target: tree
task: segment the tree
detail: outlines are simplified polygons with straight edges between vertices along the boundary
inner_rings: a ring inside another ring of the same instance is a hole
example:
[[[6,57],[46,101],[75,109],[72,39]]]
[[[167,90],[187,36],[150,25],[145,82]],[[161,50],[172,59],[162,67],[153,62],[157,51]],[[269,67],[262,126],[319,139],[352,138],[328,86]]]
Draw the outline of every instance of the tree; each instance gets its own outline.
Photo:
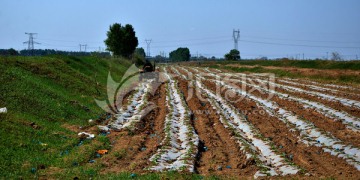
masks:
[[[135,54],[136,54],[145,58],[146,56],[146,54],[143,48],[142,47],[140,48],[136,48],[135,50]]]
[[[9,56],[14,56],[19,55],[19,52],[12,48],[8,49],[0,49],[0,55]]]
[[[19,55],[18,51],[14,50],[16,49],[10,48],[8,51],[8,52],[10,56],[14,56]]]
[[[134,53],[132,57],[133,61],[134,62],[136,66],[140,67],[141,66],[145,63],[145,56],[146,58],[145,52],[143,48],[136,48]]]
[[[224,56],[226,60],[239,60],[241,59],[240,54],[241,53],[237,50],[235,49],[231,49],[229,53],[225,54],[225,56]]]
[[[268,60],[268,57],[264,56],[263,56],[258,59],[262,60]]]
[[[119,56],[130,57],[133,53],[135,49],[138,45],[138,40],[136,36],[135,32],[132,26],[128,24],[127,23],[124,27],[119,24],[120,23],[116,23],[112,25],[111,24],[109,30],[107,33],[107,39],[104,41],[107,47],[107,50],[111,51],[115,56]]]
[[[170,60],[177,61],[189,61],[190,57],[190,52],[188,48],[179,48],[175,50],[171,52],[170,52],[169,56]]]

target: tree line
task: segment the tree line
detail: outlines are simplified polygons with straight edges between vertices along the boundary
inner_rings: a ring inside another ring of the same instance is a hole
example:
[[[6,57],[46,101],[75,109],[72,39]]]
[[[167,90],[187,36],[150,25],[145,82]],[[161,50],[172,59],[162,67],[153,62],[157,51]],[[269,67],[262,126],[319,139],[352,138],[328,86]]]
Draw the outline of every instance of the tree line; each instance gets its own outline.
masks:
[[[86,56],[95,55],[103,57],[109,57],[111,53],[107,52],[87,52],[67,51],[62,51],[51,49],[42,49],[26,50],[16,51],[15,49],[11,48],[9,49],[0,49],[0,55],[5,56],[37,56],[56,55],[60,55],[79,56]]]
[[[142,64],[145,60],[146,56],[145,52],[143,48],[137,48],[138,44],[138,38],[136,37],[136,33],[132,25],[128,24],[124,25],[124,26],[119,23],[115,23],[110,26],[107,32],[107,37],[104,41],[108,51],[112,53],[106,52],[88,52],[66,51],[60,51],[52,49],[43,49],[25,50],[17,51],[14,49],[0,49],[0,55],[7,56],[14,56],[18,55],[25,56],[33,56],[56,55],[86,56],[90,55],[107,56],[121,56],[127,58],[133,59],[136,64]],[[169,53],[169,60],[173,62],[184,61],[196,60],[201,59],[205,60],[208,58],[202,57],[191,57],[189,48],[185,47],[180,47],[175,50]],[[233,49],[228,53],[224,56],[226,60],[240,60],[240,51]],[[216,59],[214,57],[210,59]],[[163,57],[162,59],[167,59]]]
[[[138,44],[138,38],[136,37],[136,33],[132,25],[128,24],[122,25],[119,23],[115,23],[110,25],[107,33],[107,37],[104,41],[105,45],[107,46],[107,50],[111,52],[113,56],[122,56],[128,58],[130,58],[134,60],[136,64],[141,64],[144,60],[147,57],[143,48],[137,48]],[[175,50],[169,53],[169,60],[173,62],[182,61],[187,61],[195,59],[191,57],[190,50],[186,47],[180,47]],[[229,60],[236,60],[240,59],[240,54],[238,50],[233,50],[227,55],[224,57]],[[164,61],[168,61],[165,57],[158,56],[155,58]],[[210,59],[216,59],[215,58]]]

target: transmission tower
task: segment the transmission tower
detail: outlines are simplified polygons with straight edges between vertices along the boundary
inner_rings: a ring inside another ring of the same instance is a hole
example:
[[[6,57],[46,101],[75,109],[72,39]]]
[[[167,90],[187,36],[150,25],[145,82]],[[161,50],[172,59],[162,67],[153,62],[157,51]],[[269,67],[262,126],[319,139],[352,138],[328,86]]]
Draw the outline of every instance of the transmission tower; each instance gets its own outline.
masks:
[[[83,51],[86,52],[86,50],[87,44],[79,44],[80,48],[80,52],[82,52],[82,48],[83,46],[85,50]]]
[[[29,40],[25,42],[22,43],[24,44],[28,44],[28,50],[33,50],[34,48],[34,44],[41,44],[39,43],[34,41],[34,35],[38,34],[36,33],[29,33],[25,32],[25,34],[29,35]]]
[[[147,57],[150,57],[150,45],[152,40],[151,39],[149,40],[145,39],[145,41],[147,45]]]
[[[235,31],[237,30],[233,30],[233,35],[234,45],[234,49],[238,50],[238,42],[240,38],[240,30]]]

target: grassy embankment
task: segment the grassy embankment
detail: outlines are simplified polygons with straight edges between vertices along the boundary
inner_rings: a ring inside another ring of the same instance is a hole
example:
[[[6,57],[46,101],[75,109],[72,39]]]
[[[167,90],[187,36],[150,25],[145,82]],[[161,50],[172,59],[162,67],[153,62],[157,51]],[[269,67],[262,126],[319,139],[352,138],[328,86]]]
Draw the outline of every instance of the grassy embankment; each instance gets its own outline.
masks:
[[[0,173],[1,178],[15,178],[22,177],[26,179],[30,177],[38,177],[45,174],[51,173],[55,175],[64,176],[68,174],[91,175],[96,174],[96,168],[82,169],[81,165],[90,159],[97,148],[106,148],[110,144],[105,136],[97,136],[95,140],[84,142],[83,146],[78,146],[79,140],[75,132],[71,131],[69,127],[87,126],[89,119],[97,119],[105,114],[96,104],[93,98],[106,99],[106,84],[108,72],[111,71],[114,78],[119,81],[122,75],[130,64],[128,60],[118,59],[102,59],[94,57],[76,57],[54,56],[51,57],[0,57],[0,107],[7,107],[8,113],[0,115],[0,149]]]

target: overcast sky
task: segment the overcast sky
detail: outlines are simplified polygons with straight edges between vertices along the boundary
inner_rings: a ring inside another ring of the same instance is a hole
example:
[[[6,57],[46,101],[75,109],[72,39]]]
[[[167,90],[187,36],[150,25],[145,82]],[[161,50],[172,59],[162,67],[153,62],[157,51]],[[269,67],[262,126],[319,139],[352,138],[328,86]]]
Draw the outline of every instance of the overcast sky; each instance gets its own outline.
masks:
[[[18,50],[28,48],[22,43],[28,40],[27,32],[38,33],[35,40],[41,44],[35,45],[35,49],[50,49],[79,51],[79,44],[87,44],[87,51],[93,51],[105,47],[103,42],[110,24],[117,23],[133,25],[139,41],[139,47],[146,49],[145,39],[152,39],[151,47],[151,55],[159,55],[163,50],[166,54],[179,47],[188,47],[193,55],[200,55],[221,57],[235,46],[232,37],[233,29],[240,29],[240,35],[239,48],[242,58],[253,58],[264,56],[271,58],[282,57],[294,57],[317,58],[326,57],[327,52],[337,51],[347,59],[354,59],[360,55],[360,0],[232,0],[125,0],[31,0],[0,0],[0,48],[14,48]]]

